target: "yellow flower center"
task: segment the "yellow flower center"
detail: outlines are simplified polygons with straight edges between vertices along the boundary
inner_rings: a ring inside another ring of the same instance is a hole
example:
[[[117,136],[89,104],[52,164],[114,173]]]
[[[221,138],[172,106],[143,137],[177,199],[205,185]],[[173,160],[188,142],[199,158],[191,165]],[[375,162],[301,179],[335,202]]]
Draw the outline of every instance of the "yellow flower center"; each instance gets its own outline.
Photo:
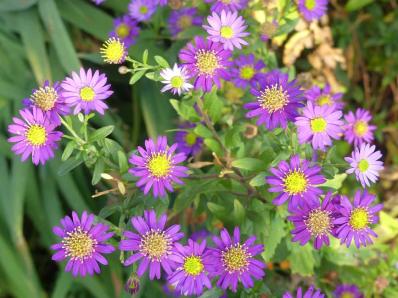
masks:
[[[195,133],[191,132],[190,132],[186,134],[185,138],[185,142],[190,146],[194,145],[195,144],[197,139],[197,135]]]
[[[295,171],[289,173],[283,180],[284,184],[285,191],[290,194],[295,195],[301,193],[302,193],[306,190],[308,183],[307,179],[304,173],[300,171],[295,170]]]
[[[126,50],[126,49],[123,42],[121,42],[119,38],[109,38],[103,45],[100,50],[101,53],[103,58],[106,63],[114,64],[118,64],[122,62],[125,56]]]
[[[35,124],[31,126],[30,126],[26,132],[26,137],[30,144],[34,146],[40,146],[46,143],[47,135],[45,127],[41,125]]]
[[[252,79],[255,74],[255,71],[253,67],[254,66],[248,65],[244,66],[240,69],[240,77],[243,79],[248,80]]]
[[[349,221],[349,225],[355,230],[361,230],[365,228],[366,228],[369,223],[369,214],[366,208],[362,207],[357,207],[359,208],[354,209],[351,213]]]
[[[315,9],[314,8],[316,4],[316,0],[305,0],[305,7],[309,10]]]
[[[204,266],[200,257],[195,256],[191,256],[186,258],[185,258],[183,266],[184,271],[189,275],[193,276],[197,276],[198,275],[203,271],[204,267]]]
[[[367,171],[369,167],[369,162],[367,160],[363,159],[358,163],[358,168],[362,173]]]
[[[343,298],[355,298],[355,296],[351,293],[347,292],[343,292],[340,297]]]
[[[50,110],[54,107],[56,102],[58,98],[58,95],[56,91],[53,87],[47,86],[46,87],[42,87],[35,91],[31,96],[31,98],[35,104],[37,106],[41,109],[45,111],[49,111]]]
[[[94,100],[95,94],[94,88],[87,86],[80,89],[80,96],[83,101],[89,102],[93,100]]]
[[[167,155],[163,153],[164,154],[156,154],[154,155],[150,158],[147,166],[149,171],[151,175],[157,178],[161,178],[165,177],[169,174],[171,166],[171,163]]]
[[[209,75],[207,76],[212,76],[217,68],[219,68],[219,64],[218,59],[216,55],[213,51],[209,51],[201,49],[199,51],[198,49],[196,56],[195,55],[196,60],[196,64],[195,64],[200,74]]]
[[[284,91],[282,86],[274,85],[270,88],[268,87],[263,91],[261,91],[261,94],[259,98],[260,105],[270,113],[276,112],[277,111],[281,109],[286,105],[288,104],[288,95],[286,91]]]
[[[323,132],[326,130],[327,124],[326,120],[324,118],[320,117],[316,118],[315,118],[310,121],[311,129],[314,133],[318,133]]]
[[[307,220],[305,220],[305,223],[308,229],[310,230],[311,234],[315,236],[319,236],[327,234],[330,230],[331,223],[330,216],[330,212],[318,209],[317,209],[311,211],[309,215]]]
[[[236,245],[231,247],[225,251],[222,252],[222,258],[223,266],[224,264],[226,270],[230,273],[238,271],[241,272],[245,271],[249,263],[249,259],[251,256],[247,251],[247,249],[239,244],[234,244]]]
[[[332,105],[333,103],[330,96],[328,95],[322,95],[317,99],[317,103],[319,106],[328,105]]]
[[[220,31],[220,35],[224,38],[229,39],[233,37],[234,36],[234,32],[231,26],[222,26]]]
[[[175,76],[171,78],[170,83],[173,88],[181,88],[183,86],[184,82],[183,78],[180,76]]]
[[[185,29],[191,26],[192,24],[192,20],[191,16],[187,15],[184,15],[180,17],[178,21],[178,27],[181,29]]]
[[[128,25],[124,23],[121,23],[118,27],[117,25],[116,32],[117,36],[123,39],[124,38],[128,37],[128,36],[130,33],[130,29]]]
[[[140,5],[139,12],[142,14],[146,14],[148,11],[148,7],[144,5],[142,5],[141,7]]]
[[[144,235],[141,241],[140,246],[140,252],[151,260],[155,260],[159,261],[163,256],[169,253],[171,247],[170,243],[170,239],[162,232],[151,230]]]
[[[87,231],[84,231],[79,227],[70,232],[68,232],[66,237],[62,240],[63,246],[66,252],[66,255],[71,257],[71,259],[77,259],[82,260],[88,257],[91,257],[95,250],[95,246],[97,245],[97,241],[90,236]]]
[[[368,131],[368,126],[367,122],[360,120],[354,124],[354,132],[357,136],[361,137],[365,135]]]

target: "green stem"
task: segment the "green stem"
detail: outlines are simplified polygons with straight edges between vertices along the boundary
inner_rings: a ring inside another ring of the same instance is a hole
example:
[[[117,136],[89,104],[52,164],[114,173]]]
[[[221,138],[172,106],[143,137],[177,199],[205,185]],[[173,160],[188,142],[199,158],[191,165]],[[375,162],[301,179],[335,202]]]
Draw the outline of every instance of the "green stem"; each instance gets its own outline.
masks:
[[[61,117],[60,116],[61,122],[66,129],[70,132],[77,142],[83,145],[87,142],[86,141],[82,139],[66,121]]]

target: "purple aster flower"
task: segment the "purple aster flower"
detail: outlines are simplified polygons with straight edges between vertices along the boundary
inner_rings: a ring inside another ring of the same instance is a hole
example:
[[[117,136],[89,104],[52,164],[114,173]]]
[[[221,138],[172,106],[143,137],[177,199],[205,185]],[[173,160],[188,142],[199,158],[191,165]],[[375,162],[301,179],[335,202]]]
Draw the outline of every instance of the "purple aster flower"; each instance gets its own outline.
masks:
[[[186,155],[183,153],[174,153],[177,148],[178,144],[174,144],[169,148],[167,144],[167,138],[164,136],[159,136],[156,142],[151,139],[145,140],[145,149],[139,146],[138,151],[140,155],[133,154],[129,160],[135,167],[129,170],[132,175],[138,177],[139,179],[136,185],[143,188],[144,194],[147,194],[152,187],[154,197],[164,197],[166,193],[166,189],[171,192],[173,192],[172,182],[183,184],[183,182],[179,178],[188,176],[187,172],[188,168],[177,165],[186,159]]]
[[[321,293],[320,289],[315,289],[314,286],[310,286],[303,296],[302,289],[302,287],[298,288],[296,295],[292,295],[291,293],[287,292],[285,292],[282,298],[322,298],[327,297],[322,293]]]
[[[109,35],[110,37],[119,38],[121,42],[123,42],[126,47],[129,47],[135,43],[135,38],[138,36],[139,32],[139,27],[136,21],[133,19],[128,15],[124,15],[124,16],[115,19],[114,22],[114,27],[113,31],[111,31]]]
[[[375,183],[378,179],[380,170],[383,170],[383,162],[379,160],[382,156],[381,152],[376,150],[376,146],[374,145],[372,146],[369,144],[362,143],[360,147],[355,149],[352,153],[351,157],[346,157],[345,159],[350,165],[352,167],[345,172],[349,174],[355,173],[356,179],[360,182],[363,187],[370,186],[371,183]]]
[[[251,35],[247,32],[245,32],[247,26],[242,16],[238,16],[238,12],[222,11],[220,14],[220,15],[215,12],[212,13],[212,15],[207,17],[208,25],[203,25],[203,28],[209,33],[208,39],[214,42],[219,42],[223,44],[225,49],[232,51],[235,48],[241,49],[241,45],[245,45],[249,44],[242,38]]]
[[[271,168],[270,170],[273,175],[266,177],[266,182],[272,186],[267,190],[270,192],[276,192],[281,193],[273,200],[273,204],[280,205],[289,200],[289,206],[296,207],[300,201],[311,201],[315,203],[319,201],[319,197],[323,191],[316,187],[316,185],[322,184],[327,181],[321,173],[321,168],[317,165],[311,166],[310,162],[306,160],[300,160],[299,155],[293,155],[290,160],[290,163],[283,161],[279,163],[277,168]]]
[[[71,77],[66,77],[61,86],[63,90],[62,95],[65,99],[65,101],[69,106],[74,107],[73,113],[77,114],[82,111],[86,114],[88,114],[92,111],[96,111],[102,115],[108,107],[104,102],[104,100],[110,97],[113,93],[110,89],[110,84],[107,84],[107,78],[105,74],[100,74],[98,70],[93,74],[91,68],[86,72],[82,67],[80,70],[80,76],[73,71]]]
[[[340,284],[342,285],[337,286],[334,292],[333,293],[335,298],[363,298],[364,296],[356,285],[344,284]]]
[[[258,117],[257,124],[258,125],[264,124],[268,129],[272,130],[279,126],[286,128],[289,120],[294,120],[298,113],[297,108],[304,106],[301,102],[303,99],[301,90],[295,80],[289,82],[288,75],[276,70],[274,70],[267,73],[259,78],[259,88],[252,88],[251,93],[256,97],[256,101],[245,104],[243,108],[250,110],[245,116],[248,118]]]
[[[230,69],[230,77],[233,82],[237,87],[244,88],[248,86],[255,87],[259,79],[263,74],[259,72],[266,66],[261,60],[256,60],[253,54],[248,55],[240,55],[234,62],[234,67]]]
[[[159,2],[157,3],[161,6],[164,6],[168,4],[168,0],[156,0],[154,0]]]
[[[373,133],[376,128],[376,126],[368,124],[372,118],[371,114],[366,110],[360,108],[355,111],[355,115],[352,111],[349,111],[347,115],[344,116],[346,123],[344,131],[344,137],[347,142],[356,146],[358,146],[364,143],[371,143],[374,138]]]
[[[62,139],[63,133],[55,130],[59,123],[52,123],[50,118],[47,118],[42,110],[34,106],[30,109],[23,109],[19,111],[22,119],[15,117],[13,119],[13,123],[8,126],[8,132],[13,135],[7,141],[11,143],[15,143],[12,147],[12,151],[16,154],[22,156],[20,160],[25,161],[30,156],[32,156],[32,161],[36,166],[40,163],[44,165],[47,160],[54,157],[54,150],[58,148],[58,142]]]
[[[174,286],[177,292],[179,292],[183,295],[188,296],[193,295],[198,296],[202,294],[204,287],[211,288],[211,282],[208,276],[207,272],[209,264],[211,264],[211,258],[206,247],[206,240],[199,244],[190,239],[189,238],[187,247],[176,242],[172,254],[170,257],[176,264],[177,267],[174,271],[168,278],[168,282]]]
[[[97,5],[99,5],[103,3],[104,2],[106,1],[104,0],[92,0],[92,2],[93,2]]]
[[[196,127],[196,125],[192,123],[187,122],[180,125],[181,130],[177,131],[175,135],[175,139],[178,145],[177,151],[185,153],[188,156],[192,155],[192,156],[197,154],[202,148],[203,142],[203,138],[201,138],[194,133],[192,129]]]
[[[191,77],[195,77],[194,85],[195,89],[201,89],[205,92],[210,92],[214,83],[219,88],[221,87],[220,78],[228,79],[228,75],[227,68],[232,64],[228,60],[231,56],[231,52],[224,49],[222,44],[213,42],[206,40],[199,36],[194,37],[194,44],[190,43],[183,49],[179,52],[179,57],[186,67]]]
[[[300,245],[305,245],[312,238],[314,238],[314,245],[315,249],[320,249],[324,243],[328,247],[330,243],[329,238],[330,234],[334,235],[334,226],[333,222],[335,218],[335,208],[332,201],[332,195],[329,191],[325,196],[324,200],[320,204],[319,200],[313,201],[309,201],[301,200],[298,205],[291,207],[291,215],[287,218],[294,224],[295,228],[292,232],[293,237],[291,241],[300,243]]]
[[[202,18],[201,16],[197,16],[197,9],[192,7],[185,7],[183,8],[178,10],[172,11],[168,20],[168,23],[169,29],[173,37],[175,37],[182,31],[193,26],[198,26],[202,25]]]
[[[248,0],[228,0],[230,1],[222,0],[207,0],[208,3],[213,2],[215,3],[211,6],[211,11],[219,13],[223,10],[228,11],[238,11],[243,9],[247,6],[248,2]]]
[[[161,274],[161,266],[167,274],[171,274],[176,265],[170,257],[176,241],[180,240],[185,235],[180,230],[180,225],[173,225],[165,230],[165,226],[167,219],[167,215],[163,214],[157,219],[154,210],[145,210],[144,217],[138,216],[131,219],[132,225],[138,234],[128,231],[124,231],[124,239],[120,241],[119,249],[123,251],[131,251],[133,254],[125,260],[124,266],[128,266],[140,260],[137,273],[140,278],[149,267],[149,276],[152,281],[155,277],[160,280]]]
[[[348,248],[354,238],[355,243],[358,248],[362,245],[365,246],[373,243],[370,236],[377,237],[377,234],[368,226],[371,224],[376,224],[380,218],[376,214],[383,208],[383,204],[378,204],[372,207],[370,205],[376,199],[375,195],[370,194],[365,190],[362,194],[360,190],[355,193],[353,205],[346,196],[340,196],[340,206],[337,206],[338,210],[337,218],[335,219],[334,224],[337,225],[337,238],[341,239],[341,244],[345,243]]]
[[[201,230],[196,231],[191,234],[191,238],[192,240],[197,242],[201,242],[205,240],[211,235],[209,231],[205,229],[201,229]]]
[[[157,6],[157,5],[156,1],[152,0],[132,0],[128,6],[129,14],[131,17],[139,22],[149,20],[154,13],[155,13]]]
[[[303,116],[296,117],[296,121],[295,123],[297,127],[298,137],[300,144],[311,142],[314,149],[318,149],[325,151],[327,146],[332,146],[332,139],[339,139],[342,133],[342,127],[344,123],[341,119],[342,115],[342,111],[336,111],[333,106],[314,106],[311,101],[307,101],[307,106],[302,110]]]
[[[320,18],[327,13],[328,0],[298,0],[298,8],[301,14],[304,18],[305,20],[310,22],[311,21],[320,19]]]
[[[52,85],[46,80],[42,87],[33,90],[31,96],[23,101],[24,105],[29,108],[34,106],[42,110],[45,116],[50,119],[50,122],[58,125],[62,124],[61,123],[59,115],[67,115],[69,112],[69,107],[66,105],[65,100],[61,95],[61,89],[59,84],[60,83],[56,82]]]
[[[100,273],[99,263],[107,266],[108,262],[102,254],[107,254],[111,253],[116,249],[111,245],[105,242],[112,237],[113,233],[108,231],[109,227],[103,223],[93,224],[95,218],[93,214],[88,214],[85,210],[82,214],[80,220],[77,213],[73,211],[72,217],[66,216],[61,220],[61,227],[57,226],[53,227],[53,232],[62,239],[60,243],[52,245],[51,249],[56,251],[52,257],[53,260],[59,262],[67,258],[69,259],[65,269],[66,272],[72,271],[72,276],[84,276],[88,274]]]
[[[319,86],[314,86],[306,91],[305,93],[305,97],[310,101],[312,101],[315,106],[322,106],[326,105],[330,106],[334,106],[336,110],[340,110],[344,107],[344,103],[342,100],[343,94],[341,93],[337,93],[333,94],[331,91],[331,87],[327,84],[322,90]]]
[[[220,238],[215,236],[212,238],[217,247],[215,248],[211,248],[212,252],[210,262],[208,269],[210,277],[219,276],[217,283],[217,287],[224,289],[230,288],[234,293],[237,290],[238,282],[242,282],[245,288],[251,288],[254,284],[252,278],[259,280],[265,276],[264,269],[266,267],[264,263],[254,258],[255,255],[261,254],[264,250],[264,246],[261,244],[254,245],[256,238],[255,236],[251,236],[242,245],[240,238],[240,232],[239,227],[235,227],[232,240],[226,229],[223,229],[220,234]]]

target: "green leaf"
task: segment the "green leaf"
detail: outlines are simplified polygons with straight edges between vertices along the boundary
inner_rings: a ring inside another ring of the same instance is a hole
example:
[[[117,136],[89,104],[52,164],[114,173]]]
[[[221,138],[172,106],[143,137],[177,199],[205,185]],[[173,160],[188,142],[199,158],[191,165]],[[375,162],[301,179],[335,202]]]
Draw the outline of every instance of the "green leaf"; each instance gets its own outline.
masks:
[[[265,179],[267,175],[267,174],[263,172],[258,174],[255,177],[250,180],[249,184],[254,187],[257,187],[262,186],[266,184],[266,180]]]
[[[201,137],[206,138],[211,138],[213,135],[211,131],[208,128],[201,124],[199,124],[195,127],[194,132],[194,133]]]
[[[263,258],[268,262],[271,260],[275,253],[275,251],[277,247],[280,242],[285,236],[287,233],[286,228],[285,230],[286,225],[285,221],[277,214],[275,214],[275,215],[268,230],[268,234],[264,239],[265,249],[263,253],[262,254]]]
[[[90,135],[88,140],[90,143],[105,139],[105,138],[113,132],[114,128],[114,126],[113,125],[109,125],[101,128],[95,131]]]
[[[118,158],[119,168],[121,173],[123,173],[127,172],[129,167],[128,162],[126,155],[123,151],[119,151],[117,152]]]
[[[105,219],[107,218],[114,214],[114,213],[122,211],[121,206],[117,205],[109,205],[101,209],[98,215],[100,219],[101,218]]]
[[[52,41],[58,56],[60,62],[67,73],[79,69],[81,65],[74,47],[69,36],[67,31],[61,18],[57,7],[54,0],[39,0],[39,12]]]
[[[223,293],[223,291],[219,288],[216,287],[204,292],[199,298],[219,298]]]
[[[144,74],[145,74],[146,70],[141,70],[139,71],[134,73],[131,78],[129,82],[130,85],[134,85],[137,81],[141,79]]]
[[[374,2],[374,0],[350,0],[346,3],[345,8],[346,10],[350,12],[353,11],[358,10],[364,7],[365,6],[370,4]]]
[[[64,150],[61,158],[63,162],[69,159],[75,149],[76,149],[77,145],[74,141],[69,141]]]
[[[223,214],[224,216],[226,210],[224,206],[219,205],[212,202],[208,202],[207,205],[207,206],[210,211],[211,212],[218,217],[223,217]]]
[[[219,155],[223,154],[222,153],[222,150],[220,144],[215,140],[211,138],[206,138],[204,141],[205,145],[212,151]]]
[[[313,253],[313,249],[310,243],[305,244],[307,245],[302,246],[297,243],[292,243],[291,253],[288,258],[289,262],[290,261],[292,273],[297,273],[303,276],[313,276],[314,272],[315,261]]]
[[[242,224],[245,218],[245,213],[246,215],[245,209],[241,203],[238,199],[234,199],[234,208],[232,214],[234,221],[235,222],[240,225],[241,224]]]
[[[178,213],[190,206],[191,203],[197,198],[199,194],[204,193],[211,191],[212,191],[211,186],[212,185],[216,183],[216,181],[211,180],[208,180],[197,183],[193,185],[187,185],[182,189],[180,194],[177,197],[174,204],[173,208],[174,212]]]
[[[187,104],[189,103],[179,101],[179,100],[174,99],[170,99],[170,103],[175,110],[179,116],[185,120],[189,120],[190,121],[195,122],[200,120],[200,118],[192,105]]]
[[[145,49],[144,53],[143,51],[142,60],[143,64],[147,64],[148,60],[148,56],[149,54],[148,49]]]
[[[264,168],[264,164],[261,160],[253,158],[240,158],[242,159],[237,159],[232,162],[232,166],[236,168],[248,170],[257,170],[262,169]]]
[[[340,189],[343,183],[347,177],[347,174],[345,173],[341,174],[339,174],[335,175],[333,179],[329,179],[323,184],[319,186],[323,187],[329,187],[337,190]]]
[[[23,10],[28,8],[32,6],[36,3],[37,3],[37,0],[2,0],[0,4],[0,12],[12,11]]]
[[[68,173],[74,169],[78,166],[83,162],[81,159],[70,159],[62,163],[57,172],[59,176],[62,176]]]
[[[217,95],[216,89],[213,89],[213,91],[204,95],[204,112],[206,112],[209,116],[213,122],[216,122],[221,118],[223,105],[224,105],[222,101]]]
[[[96,163],[94,167],[93,175],[91,183],[94,185],[98,183],[101,179],[101,175],[104,171],[105,167],[105,164],[103,160],[99,158]]]
[[[154,57],[155,61],[159,64],[158,65],[162,67],[163,68],[168,68],[170,67],[168,61],[162,57],[157,55],[155,56]]]

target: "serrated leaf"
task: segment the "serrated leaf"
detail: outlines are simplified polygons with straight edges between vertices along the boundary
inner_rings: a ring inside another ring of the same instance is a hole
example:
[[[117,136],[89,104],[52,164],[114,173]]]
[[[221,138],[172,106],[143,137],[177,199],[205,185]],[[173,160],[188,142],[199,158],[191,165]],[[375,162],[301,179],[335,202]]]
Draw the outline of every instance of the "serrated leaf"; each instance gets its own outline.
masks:
[[[105,138],[113,132],[114,128],[114,126],[113,125],[109,125],[101,128],[93,132],[89,137],[89,142],[94,142],[105,139]]]
[[[297,273],[303,276],[313,276],[314,272],[315,261],[313,253],[313,249],[310,243],[305,244],[307,245],[302,246],[297,243],[293,243],[292,246],[291,252],[288,258],[290,262],[291,268],[292,273]]]
[[[286,224],[284,220],[278,215],[276,214],[272,220],[271,224],[268,230],[268,234],[264,239],[265,250],[262,254],[263,257],[267,262],[271,260],[275,253],[276,248],[280,242],[285,236],[287,232],[285,228]]]

